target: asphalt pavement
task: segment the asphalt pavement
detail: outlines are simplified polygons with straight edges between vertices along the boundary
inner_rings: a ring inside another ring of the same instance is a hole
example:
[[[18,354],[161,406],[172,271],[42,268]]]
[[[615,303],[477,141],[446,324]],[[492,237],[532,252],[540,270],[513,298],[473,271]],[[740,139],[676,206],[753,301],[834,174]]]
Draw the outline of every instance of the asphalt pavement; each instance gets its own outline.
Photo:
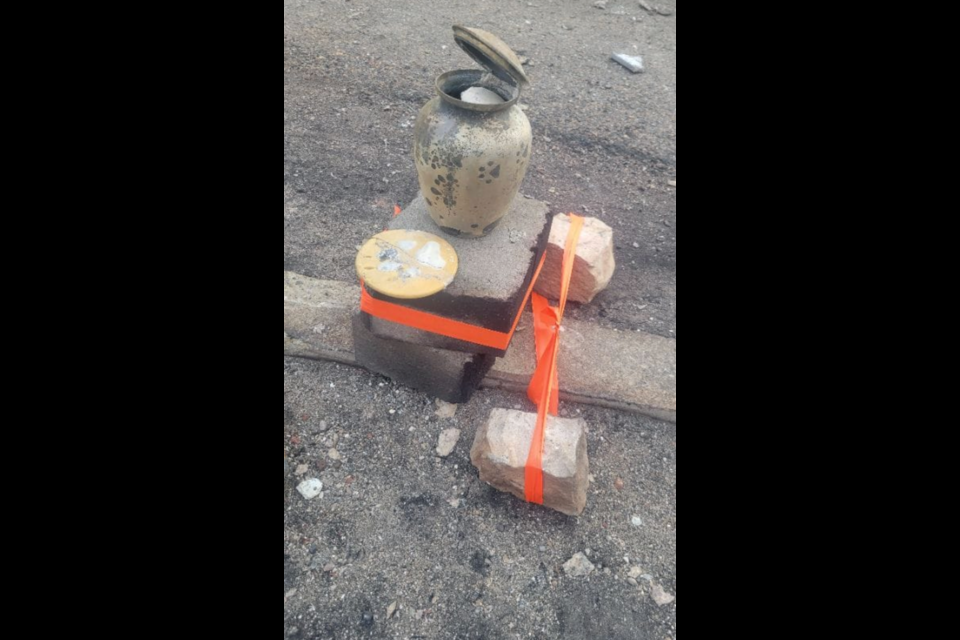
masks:
[[[284,357],[284,636],[298,639],[407,638],[502,639],[525,638],[676,639],[676,425],[628,413],[563,402],[560,414],[581,416],[587,421],[592,482],[584,515],[572,518],[504,495],[480,482],[468,456],[474,433],[493,407],[535,409],[522,395],[482,389],[451,418],[438,417],[433,399],[381,377],[346,365]],[[316,278],[353,282],[356,247],[383,227],[395,204],[405,205],[417,195],[417,178],[411,155],[413,123],[419,108],[432,97],[434,78],[445,71],[476,66],[453,42],[452,24],[484,28],[500,36],[524,58],[531,84],[521,98],[533,128],[533,154],[522,192],[549,203],[555,211],[597,216],[615,229],[617,269],[610,287],[588,305],[570,304],[567,316],[614,328],[676,338],[676,1],[648,2],[661,12],[649,12],[636,1],[547,1],[284,1],[284,268]],[[450,457],[439,458],[434,451],[441,430],[459,428],[461,437]],[[634,75],[609,58],[620,52],[643,56],[646,71]],[[595,567],[587,576],[573,577],[563,566],[579,552]],[[311,477],[323,482],[323,494],[307,500],[295,488]]]

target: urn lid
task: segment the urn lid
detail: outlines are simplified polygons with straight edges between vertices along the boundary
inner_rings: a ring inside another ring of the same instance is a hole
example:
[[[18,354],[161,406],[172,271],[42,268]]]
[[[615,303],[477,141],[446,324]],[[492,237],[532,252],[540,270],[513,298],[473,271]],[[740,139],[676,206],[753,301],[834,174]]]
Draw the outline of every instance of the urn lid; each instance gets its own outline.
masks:
[[[384,231],[367,240],[358,252],[355,264],[358,275],[368,288],[392,298],[403,299],[415,299],[427,297],[443,290],[453,281],[458,270],[459,259],[453,246],[444,239],[433,234],[417,230],[406,230],[398,229]]]
[[[495,35],[485,30],[460,26],[453,26],[456,44],[482,66],[501,80],[513,85],[520,86],[528,84],[529,80],[517,55],[508,45]]]

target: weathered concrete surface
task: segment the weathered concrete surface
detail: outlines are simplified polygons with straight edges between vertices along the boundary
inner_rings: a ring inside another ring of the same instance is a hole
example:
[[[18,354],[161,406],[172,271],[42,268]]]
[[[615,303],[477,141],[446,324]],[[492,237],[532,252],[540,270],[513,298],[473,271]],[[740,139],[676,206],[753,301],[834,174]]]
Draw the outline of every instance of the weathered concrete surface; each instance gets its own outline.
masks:
[[[577,243],[576,254],[568,295],[568,300],[584,303],[589,303],[600,292],[606,288],[615,270],[613,230],[606,224],[595,217],[586,217]],[[553,221],[546,250],[547,254],[542,271],[534,289],[542,295],[552,300],[559,300],[562,269],[562,259],[570,227],[571,219],[568,214],[558,214]]]
[[[389,299],[371,290],[371,295],[400,305],[433,313],[497,331],[509,331],[536,269],[536,261],[546,244],[550,226],[548,206],[542,202],[518,196],[498,227],[481,239],[452,237],[443,234],[430,217],[421,194],[399,214],[389,221],[388,228],[418,230],[441,235],[457,250],[459,269],[453,282],[442,292],[425,298],[410,300]],[[371,323],[372,331],[383,337],[450,348],[436,342],[436,336],[379,321]],[[465,343],[464,351],[477,351],[473,345]]]
[[[352,315],[353,345],[356,362],[365,368],[389,377],[399,383],[452,403],[467,402],[493,364],[494,356],[445,350],[380,338],[370,332],[362,315],[358,312]]]
[[[482,239],[455,237],[443,234],[440,228],[430,218],[423,195],[419,194],[399,215],[391,218],[387,228],[417,230],[442,235],[456,250],[459,261],[459,270],[454,280],[445,291],[450,297],[449,303],[454,303],[461,297],[488,299],[495,303],[503,303],[523,287],[542,234],[549,232],[548,206],[543,202],[518,195],[499,226]]]
[[[359,289],[356,285],[334,281],[313,279],[292,272],[284,271],[284,354],[331,360],[348,364],[355,364],[350,314],[359,304]]]
[[[538,414],[498,408],[492,410],[487,421],[477,430],[470,455],[472,464],[479,469],[480,479],[499,490],[511,493],[521,499],[525,499],[525,468]],[[548,415],[545,429],[542,464],[543,474],[543,505],[569,515],[580,515],[586,505],[589,466],[586,447],[586,426],[583,420],[576,418],[561,418]]]
[[[558,365],[561,390],[580,396],[610,401],[593,403],[625,409],[631,406],[638,412],[676,422],[677,383],[676,340],[638,332],[625,332],[603,328],[592,323],[563,320]],[[497,360],[493,376],[498,380],[519,384],[525,389],[535,369],[535,350],[531,314],[526,313],[520,323],[530,328],[515,335],[506,357]]]
[[[638,332],[624,332],[598,327],[592,323],[564,320],[559,362],[561,397],[568,400],[640,413],[676,423],[676,340]],[[284,355],[329,360],[356,365],[351,327],[351,315],[358,305],[359,287],[351,284],[315,279],[285,271],[284,312]],[[534,369],[535,361],[531,315],[526,312],[520,324],[527,328],[517,332],[505,358],[498,359],[481,386],[524,392]]]

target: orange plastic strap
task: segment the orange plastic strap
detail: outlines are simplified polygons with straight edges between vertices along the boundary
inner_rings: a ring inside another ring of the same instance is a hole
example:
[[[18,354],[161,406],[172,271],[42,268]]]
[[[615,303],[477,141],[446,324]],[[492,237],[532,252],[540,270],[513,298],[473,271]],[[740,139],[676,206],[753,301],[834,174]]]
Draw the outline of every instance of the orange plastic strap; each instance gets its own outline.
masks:
[[[548,300],[534,291],[532,298],[533,315],[537,363],[543,362],[558,328],[557,309],[550,306]],[[540,402],[540,394],[545,383],[544,378],[549,370],[544,366],[537,366],[533,377],[528,387],[527,394],[532,403],[539,406]],[[549,413],[556,415],[558,411],[558,380],[556,368],[552,372],[551,387],[552,391],[550,396]]]
[[[575,251],[583,223],[582,217],[570,213],[571,220],[563,255],[559,308],[552,308],[537,294],[533,293],[534,319],[538,358],[537,367],[528,389],[528,395],[538,406],[537,420],[525,469],[525,499],[530,503],[543,504],[543,481],[542,460],[546,413],[557,414],[558,390],[557,358],[559,343],[559,330],[566,304],[575,258]]]
[[[497,349],[506,349],[515,330],[538,277],[543,266],[546,253],[544,252],[525,295],[519,311],[509,332],[496,331],[454,320],[374,298],[366,290],[361,279],[361,300],[360,309],[372,316],[413,328]]]

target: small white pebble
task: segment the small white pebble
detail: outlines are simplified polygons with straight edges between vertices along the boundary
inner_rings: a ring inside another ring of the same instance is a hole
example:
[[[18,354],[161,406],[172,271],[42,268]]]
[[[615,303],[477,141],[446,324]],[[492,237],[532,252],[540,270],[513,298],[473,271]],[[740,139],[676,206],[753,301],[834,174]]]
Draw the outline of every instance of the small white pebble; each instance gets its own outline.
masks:
[[[468,103],[479,104],[501,104],[505,102],[498,94],[482,87],[471,87],[461,93],[461,100]]]
[[[309,500],[321,495],[322,488],[323,486],[321,481],[316,478],[312,478],[303,481],[297,486],[297,490],[304,498]]]

